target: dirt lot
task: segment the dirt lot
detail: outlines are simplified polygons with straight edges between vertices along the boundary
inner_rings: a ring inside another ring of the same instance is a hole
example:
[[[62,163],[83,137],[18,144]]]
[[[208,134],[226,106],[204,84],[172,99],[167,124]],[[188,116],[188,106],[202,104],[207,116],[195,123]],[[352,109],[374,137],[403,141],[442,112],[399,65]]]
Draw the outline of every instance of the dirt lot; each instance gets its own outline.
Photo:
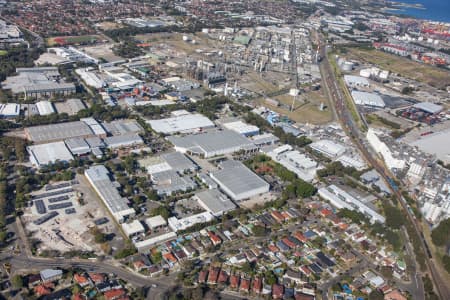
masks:
[[[188,55],[196,54],[194,50],[207,48],[214,49],[217,47],[212,40],[201,34],[195,34],[197,35],[190,34],[186,34],[191,40],[195,40],[195,43],[183,41],[183,34],[177,33],[150,33],[148,34],[136,35],[135,37],[136,39],[145,43],[156,44],[163,43],[169,47],[172,47],[179,51],[181,51]]]
[[[434,87],[439,88],[444,88],[450,85],[450,72],[436,67],[415,62],[409,59],[376,50],[368,50],[357,48],[346,48],[347,52],[345,55],[348,59],[352,59],[377,65],[381,68],[386,69],[394,73],[397,73],[405,77],[429,84]]]
[[[40,240],[39,251],[48,250],[56,250],[61,252],[65,252],[74,250],[89,251],[94,251],[97,253],[101,253],[100,245],[95,243],[94,238],[89,229],[95,226],[94,221],[95,220],[106,216],[110,221],[97,227],[104,233],[116,235],[117,229],[103,206],[97,201],[100,201],[90,187],[83,175],[77,175],[76,179],[80,183],[71,185],[74,191],[67,194],[70,198],[61,202],[72,202],[76,212],[72,214],[66,214],[64,209],[57,209],[59,215],[52,219],[40,225],[33,224],[33,221],[42,216],[36,212],[36,204],[26,209],[22,218],[26,229],[30,233],[33,238]],[[51,204],[46,196],[43,200],[49,213],[48,206]],[[80,203],[79,199],[83,200]]]
[[[80,50],[84,51],[88,54],[98,59],[102,59],[102,58],[109,62],[114,61],[121,60],[122,58],[118,56],[115,55],[112,50],[113,44],[101,44],[103,45],[89,46],[80,48]]]
[[[107,22],[103,22],[95,24],[95,26],[103,30],[108,31],[106,30],[111,30],[121,28],[123,27],[123,25],[115,22],[111,22],[105,21]]]
[[[322,95],[320,91],[312,91],[297,97],[294,107],[294,111],[290,111],[293,99],[291,95],[285,94],[274,97],[274,99],[278,100],[281,105],[277,107],[268,103],[262,98],[257,99],[258,104],[265,106],[276,112],[287,116],[295,122],[304,123],[317,124],[317,125],[329,123],[334,119],[328,100]],[[326,108],[323,111],[319,110],[322,102]]]

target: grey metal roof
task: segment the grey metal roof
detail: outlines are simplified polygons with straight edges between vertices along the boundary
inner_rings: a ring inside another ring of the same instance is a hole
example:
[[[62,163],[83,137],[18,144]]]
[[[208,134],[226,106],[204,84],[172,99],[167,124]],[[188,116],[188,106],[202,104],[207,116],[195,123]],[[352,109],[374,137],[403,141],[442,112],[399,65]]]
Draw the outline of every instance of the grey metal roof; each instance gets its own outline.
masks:
[[[90,136],[94,134],[93,133],[89,126],[83,122],[80,121],[70,122],[54,124],[30,127],[26,128],[26,130],[31,140],[35,142],[41,142],[61,140],[76,137]]]
[[[127,202],[127,200],[120,195],[117,189],[111,180],[109,176],[109,172],[104,165],[97,165],[91,167],[85,171],[85,175],[88,176],[91,181],[95,186],[103,201],[105,201],[107,205],[113,213],[124,211],[129,209]]]
[[[129,133],[137,133],[143,131],[143,129],[136,120],[131,119],[128,119],[124,120],[116,120],[109,123],[103,123],[104,128],[110,133],[113,135],[121,135]]]
[[[152,180],[156,183],[154,187],[158,194],[162,195],[165,194],[169,195],[177,191],[186,191],[190,189],[194,189],[196,187],[196,183],[190,178],[186,176],[182,177],[176,172],[172,170],[160,172],[158,173],[152,174]]]
[[[90,151],[90,148],[87,142],[82,138],[71,138],[66,140],[65,139],[65,143],[68,148],[74,155],[87,153],[88,152]]]
[[[93,137],[89,137],[84,140],[89,144],[89,146],[92,148],[96,148],[105,147],[105,144],[99,137],[95,136]]]
[[[58,276],[62,275],[62,270],[54,269],[45,269],[41,271],[40,274],[42,280],[45,281],[49,279],[51,279]]]
[[[134,133],[129,133],[131,134],[127,134],[109,137],[105,138],[104,141],[110,148],[116,148],[129,146],[137,144],[143,144],[144,142],[140,136],[138,134]]]
[[[173,170],[179,172],[183,172],[186,170],[193,170],[197,168],[197,167],[194,162],[193,162],[187,157],[185,155],[178,152],[175,152],[171,153],[163,154],[162,157],[172,169]]]
[[[221,165],[222,169],[211,173],[213,178],[218,182],[220,186],[225,187],[231,191],[235,195],[242,194],[254,190],[269,186],[269,184],[241,163],[236,161],[229,160],[222,163]]]
[[[414,107],[420,109],[429,113],[434,114],[438,113],[443,110],[443,106],[439,105],[429,102],[421,102],[416,104],[415,103]]]
[[[195,195],[210,211],[213,214],[224,212],[234,209],[236,206],[232,201],[228,199],[228,197],[216,189],[210,189],[198,193]]]
[[[229,130],[221,130],[223,131],[209,132],[203,134],[189,135],[182,137],[176,137],[174,136],[168,137],[168,140],[176,146],[193,150],[200,150],[207,153],[212,152],[238,147],[243,149],[249,147],[256,147],[253,143],[246,138],[239,134],[233,131]]]

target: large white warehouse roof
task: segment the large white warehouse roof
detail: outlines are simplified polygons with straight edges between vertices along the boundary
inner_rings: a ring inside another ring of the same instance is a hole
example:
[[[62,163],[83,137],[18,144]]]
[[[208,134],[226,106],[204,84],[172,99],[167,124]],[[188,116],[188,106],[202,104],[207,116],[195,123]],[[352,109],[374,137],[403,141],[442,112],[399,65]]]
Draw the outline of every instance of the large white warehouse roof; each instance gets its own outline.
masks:
[[[194,131],[203,128],[207,128],[214,127],[214,123],[206,117],[200,114],[184,114],[186,115],[172,117],[164,119],[156,120],[148,120],[147,123],[157,132],[166,134],[170,134],[178,132],[185,132]]]
[[[385,107],[385,104],[382,98],[378,95],[374,93],[371,93],[359,91],[352,91],[352,96],[355,103],[355,104],[360,105],[370,106],[381,107]]]
[[[29,146],[27,149],[30,155],[30,160],[34,166],[39,167],[53,163],[57,161],[67,162],[73,159],[72,155],[63,142],[55,142],[51,143]]]

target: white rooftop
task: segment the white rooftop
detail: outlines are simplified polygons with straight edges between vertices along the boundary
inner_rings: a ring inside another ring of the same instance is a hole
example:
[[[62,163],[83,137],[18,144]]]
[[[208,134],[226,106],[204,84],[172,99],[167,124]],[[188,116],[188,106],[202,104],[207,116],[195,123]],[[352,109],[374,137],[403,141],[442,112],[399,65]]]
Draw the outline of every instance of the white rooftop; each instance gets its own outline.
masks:
[[[355,103],[355,104],[360,105],[370,106],[381,107],[385,107],[385,104],[383,100],[378,94],[359,91],[352,91],[352,96]]]
[[[167,221],[160,215],[158,215],[156,216],[147,218],[145,221],[145,222],[150,229],[151,229],[167,225]]]
[[[137,220],[135,220],[129,223],[122,223],[122,228],[125,233],[127,236],[131,236],[145,232],[145,230],[142,224]]]
[[[184,114],[184,115],[172,117],[164,119],[156,120],[148,120],[147,123],[157,132],[166,134],[170,134],[178,132],[183,132],[194,131],[198,129],[214,127],[214,123],[206,117],[200,114]]]
[[[30,161],[35,165],[39,167],[45,165],[59,161],[67,162],[73,159],[73,156],[67,148],[64,142],[56,142],[52,143],[28,146],[28,151],[30,155]]]

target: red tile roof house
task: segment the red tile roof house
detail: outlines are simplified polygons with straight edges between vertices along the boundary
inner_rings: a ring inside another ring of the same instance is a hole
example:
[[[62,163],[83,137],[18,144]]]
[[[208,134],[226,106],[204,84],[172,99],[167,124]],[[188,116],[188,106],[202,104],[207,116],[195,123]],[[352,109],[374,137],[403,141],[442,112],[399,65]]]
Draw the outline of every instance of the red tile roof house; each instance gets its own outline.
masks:
[[[230,276],[230,288],[233,289],[237,289],[239,285],[240,277],[240,275],[234,274]]]
[[[262,293],[261,292],[262,286],[262,279],[258,277],[255,277],[253,281],[252,288],[253,293],[258,294]]]
[[[283,238],[282,241],[285,244],[290,248],[292,249],[296,247],[296,244],[291,241],[286,237],[287,238]]]
[[[77,273],[75,273],[73,278],[76,283],[82,287],[84,287],[88,285],[90,285],[90,283],[89,279],[85,275]]]
[[[240,284],[239,290],[242,292],[249,292],[250,286],[250,279],[242,278]]]
[[[330,216],[332,213],[332,211],[328,209],[325,209],[325,208],[321,210],[320,213],[323,217]]]
[[[207,270],[203,270],[199,272],[198,281],[200,283],[204,283],[206,282],[207,274],[208,276],[208,272]]]
[[[307,238],[301,233],[299,232],[297,232],[293,234],[294,237],[300,241],[304,243],[308,242],[307,241]]]
[[[44,285],[41,284],[34,287],[34,291],[37,296],[42,296],[51,294],[51,290]]]
[[[94,283],[96,284],[103,283],[105,280],[105,278],[103,274],[97,273],[89,273],[89,276]]]
[[[217,284],[217,282],[219,275],[219,268],[212,268],[212,266],[209,270],[209,273],[207,283],[210,284]]]
[[[219,236],[218,236],[214,233],[210,231],[209,230],[208,235],[209,237],[214,246],[218,245],[222,243],[222,241]]]
[[[120,298],[126,294],[124,290],[122,289],[111,289],[113,290],[106,291],[104,294],[105,299],[108,300],[116,300]]]
[[[275,299],[282,299],[284,294],[284,286],[279,284],[274,284],[272,287],[272,298]]]
[[[221,270],[219,274],[218,281],[219,284],[224,284],[225,286],[228,282],[228,277],[229,279],[228,273],[223,270]]]
[[[285,219],[285,218],[280,212],[276,211],[271,211],[271,215],[277,222],[282,223]]]

